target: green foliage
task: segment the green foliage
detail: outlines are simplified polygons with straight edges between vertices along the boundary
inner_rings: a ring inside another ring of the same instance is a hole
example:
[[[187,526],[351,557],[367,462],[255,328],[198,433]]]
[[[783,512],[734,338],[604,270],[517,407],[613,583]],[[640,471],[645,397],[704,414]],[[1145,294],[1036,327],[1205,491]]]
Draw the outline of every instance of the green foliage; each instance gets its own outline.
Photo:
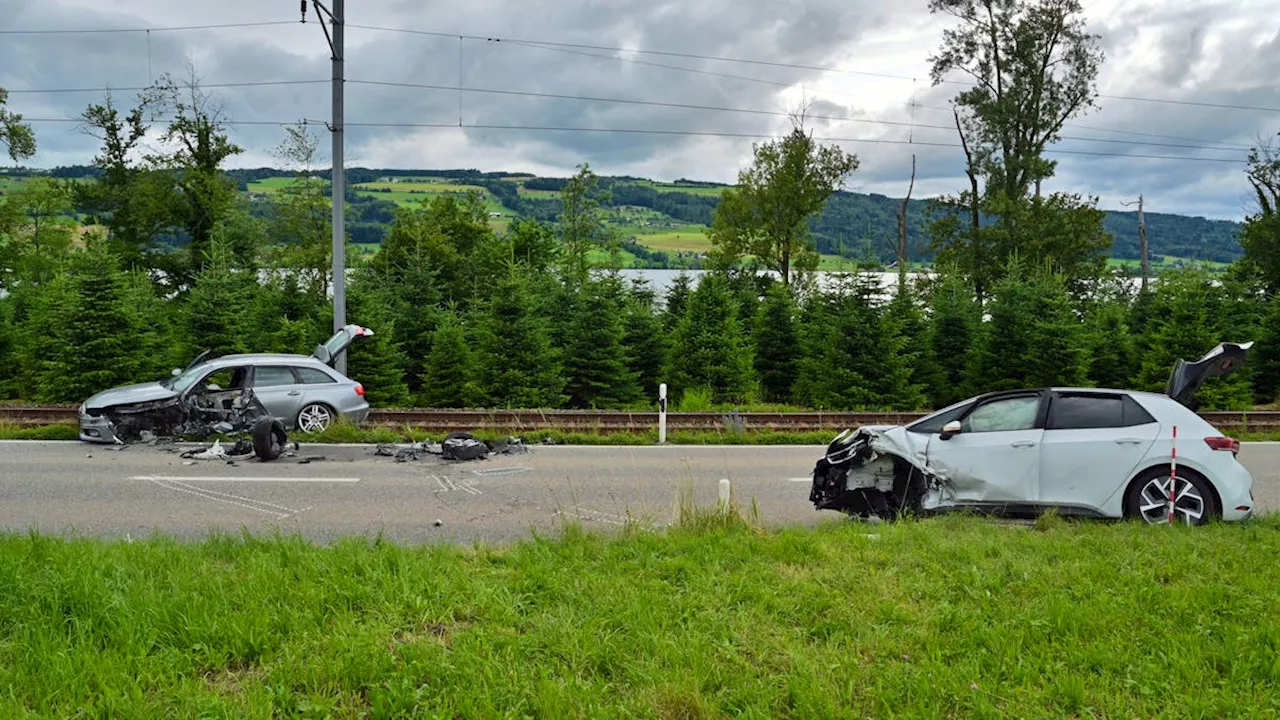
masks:
[[[880,287],[876,277],[856,275],[844,279],[838,287],[817,294],[805,304],[802,314],[801,344],[803,353],[795,389],[797,399],[806,405],[834,410],[916,409],[924,404],[923,389],[911,383],[912,370],[905,341],[897,324],[875,300]]]
[[[1246,176],[1254,190],[1257,201],[1257,210],[1246,219],[1241,237],[1245,261],[1257,271],[1267,289],[1272,293],[1280,292],[1280,150],[1269,144],[1264,144],[1250,152]]]
[[[1093,307],[1087,319],[1090,364],[1087,376],[1090,382],[1096,387],[1125,389],[1129,387],[1139,367],[1139,359],[1136,340],[1127,322],[1127,308],[1119,302],[1112,301],[1100,303]]]
[[[563,393],[565,381],[559,359],[551,342],[547,322],[532,311],[533,304],[529,290],[530,280],[514,265],[507,274],[496,281],[490,296],[478,315],[476,336],[479,353],[479,387],[486,402],[498,407],[547,408],[560,406],[567,398]]]
[[[229,245],[220,239],[209,248],[209,255],[186,297],[181,313],[182,325],[189,354],[193,355],[208,350],[211,357],[249,352],[250,312],[259,291],[257,279],[252,272],[232,265]]]
[[[994,286],[992,299],[987,309],[991,319],[983,328],[974,358],[973,389],[978,392],[1034,387],[1083,385],[1088,367],[1088,341],[1084,327],[1076,316],[1063,277],[1045,272],[1027,273],[1013,261],[1004,278]]]
[[[18,336],[13,298],[0,297],[0,399],[17,398],[21,387],[20,361],[18,355]]]
[[[620,292],[607,280],[589,280],[581,286],[574,305],[568,310],[570,317],[564,351],[565,392],[571,406],[582,408],[602,408],[623,406],[641,399],[641,390],[636,373],[631,369],[625,343],[626,329],[618,299]]]
[[[789,287],[792,281],[792,270],[807,271],[816,269],[818,256],[808,240],[809,220],[823,208],[827,200],[858,167],[857,158],[836,145],[824,145],[815,141],[811,133],[806,133],[801,117],[792,131],[782,139],[755,145],[753,164],[739,173],[737,186],[723,190],[708,233],[714,248],[713,254],[723,265],[732,266],[746,256],[752,256],[780,274],[783,284]]]
[[[725,278],[715,273],[703,277],[698,286],[689,297],[687,307],[675,328],[670,363],[671,390],[678,391],[701,387],[709,387],[716,401],[746,401],[754,383],[751,350],[738,315],[739,310]]]
[[[800,358],[799,335],[796,322],[796,306],[790,292],[783,285],[776,285],[770,289],[756,313],[754,326],[755,368],[760,380],[763,399],[767,401],[788,401],[791,397]]]
[[[935,408],[945,407],[966,397],[969,389],[968,376],[972,354],[977,343],[982,321],[982,310],[976,301],[972,287],[959,275],[946,272],[930,294],[931,305],[929,337],[930,354],[936,364],[937,373],[929,390]]]
[[[30,125],[22,122],[23,116],[8,110],[4,107],[8,98],[8,91],[0,87],[0,144],[4,145],[9,158],[15,162],[22,161],[35,155],[36,149],[36,140]]]
[[[635,374],[644,399],[656,401],[659,385],[663,381],[662,374],[667,362],[668,341],[662,325],[661,318],[655,307],[654,292],[637,282],[621,299],[624,328],[623,345],[630,369]]]
[[[551,227],[535,219],[526,218],[517,221],[511,225],[506,238],[510,242],[514,260],[534,272],[544,272],[553,267],[560,258],[561,248],[555,233]]]
[[[560,194],[562,208],[558,221],[563,247],[563,260],[566,281],[574,286],[586,282],[590,264],[587,257],[590,250],[606,246],[610,239],[601,215],[601,205],[607,201],[608,195],[599,188],[599,179],[586,163],[578,167],[578,172],[568,180]]]
[[[143,302],[150,291],[122,270],[100,241],[92,243],[86,251],[70,254],[62,271],[51,281],[39,289],[22,330],[23,354],[36,379],[34,399],[43,402],[78,402],[103,389],[157,377],[160,334],[167,326],[167,320],[154,314],[161,305]]]
[[[665,311],[663,321],[664,326],[668,333],[674,332],[684,314],[693,290],[693,282],[691,276],[682,271],[673,280],[667,291],[665,298]]]
[[[438,408],[462,408],[475,406],[479,394],[476,385],[476,362],[464,327],[455,313],[445,313],[432,336],[431,350],[427,360],[422,385],[421,396],[424,406]]]
[[[401,407],[409,404],[410,394],[406,379],[404,355],[397,339],[398,318],[392,312],[394,305],[386,297],[386,289],[366,281],[354,283],[348,296],[347,321],[373,329],[373,335],[353,342],[348,351],[348,376],[364,385],[367,402],[376,407]]]
[[[1189,270],[1166,273],[1155,287],[1150,299],[1150,315],[1139,344],[1143,360],[1139,372],[1137,388],[1160,392],[1164,390],[1174,363],[1179,359],[1196,360],[1220,342],[1234,338],[1237,328],[1223,327],[1223,294],[1202,271]],[[1237,372],[1225,377],[1208,379],[1197,396],[1204,409],[1243,409],[1249,406],[1252,395],[1246,373]]]
[[[1267,312],[1260,328],[1256,347],[1249,359],[1253,369],[1253,387],[1256,400],[1263,403],[1272,403],[1280,399],[1280,303],[1274,295],[1267,304]]]

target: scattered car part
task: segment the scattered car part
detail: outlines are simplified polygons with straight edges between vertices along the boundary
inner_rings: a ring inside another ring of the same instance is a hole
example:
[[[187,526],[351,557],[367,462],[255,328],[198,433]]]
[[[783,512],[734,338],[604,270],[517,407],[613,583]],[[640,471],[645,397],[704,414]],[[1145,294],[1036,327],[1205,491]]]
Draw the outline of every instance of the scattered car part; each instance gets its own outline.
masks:
[[[252,440],[254,452],[259,459],[266,461],[275,460],[280,456],[289,441],[282,422],[274,418],[264,417],[257,420],[252,431]]]
[[[469,433],[459,432],[449,434],[441,444],[442,450],[442,457],[449,460],[466,461],[482,459],[488,456],[492,449],[486,444],[478,440]]]

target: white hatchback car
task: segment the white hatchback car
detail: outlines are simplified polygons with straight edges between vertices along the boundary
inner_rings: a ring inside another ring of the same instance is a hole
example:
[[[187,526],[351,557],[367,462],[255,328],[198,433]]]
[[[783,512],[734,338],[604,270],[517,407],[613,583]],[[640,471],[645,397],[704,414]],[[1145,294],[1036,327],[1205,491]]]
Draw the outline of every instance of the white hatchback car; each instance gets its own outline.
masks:
[[[866,426],[839,434],[815,468],[810,498],[816,508],[838,510],[853,515],[889,518],[904,513],[968,509],[1017,516],[1035,516],[1052,507],[1063,514],[1110,518],[1139,517],[1155,525],[1173,521],[1199,525],[1214,518],[1239,521],[1253,514],[1252,477],[1237,460],[1239,442],[1222,434],[1187,406],[1205,378],[1229,373],[1242,363],[1251,344],[1223,344],[1195,363],[1178,361],[1165,394],[1090,388],[1054,388],[1007,391],[970,398],[906,426]]]

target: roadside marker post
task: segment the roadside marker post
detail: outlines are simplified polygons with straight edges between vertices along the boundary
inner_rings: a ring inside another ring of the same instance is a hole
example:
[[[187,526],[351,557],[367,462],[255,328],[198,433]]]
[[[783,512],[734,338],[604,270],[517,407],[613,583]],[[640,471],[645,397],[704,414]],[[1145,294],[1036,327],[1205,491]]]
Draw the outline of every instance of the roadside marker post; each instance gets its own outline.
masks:
[[[718,487],[718,498],[721,511],[727,511],[730,506],[732,494],[731,489],[731,481],[726,478],[719,480]]]
[[[1176,520],[1175,516],[1176,502],[1177,468],[1177,425],[1172,427],[1171,466],[1171,472],[1168,505],[1168,521],[1171,526],[1175,524]]]
[[[666,425],[667,403],[667,383],[661,383],[659,387],[659,444],[664,444],[666,441]]]

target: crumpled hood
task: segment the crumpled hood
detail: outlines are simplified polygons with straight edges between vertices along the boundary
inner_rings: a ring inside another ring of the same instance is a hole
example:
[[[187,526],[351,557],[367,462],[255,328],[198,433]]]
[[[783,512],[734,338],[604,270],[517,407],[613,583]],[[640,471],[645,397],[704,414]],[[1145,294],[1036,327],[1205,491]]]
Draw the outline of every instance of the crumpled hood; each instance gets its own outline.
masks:
[[[895,455],[911,463],[921,470],[927,470],[925,454],[929,436],[907,432],[904,426],[862,426],[858,430],[870,432],[873,436],[871,447],[876,453]]]
[[[103,391],[92,396],[84,403],[86,408],[99,409],[116,406],[163,400],[176,397],[177,393],[158,382],[150,382],[118,387]]]

